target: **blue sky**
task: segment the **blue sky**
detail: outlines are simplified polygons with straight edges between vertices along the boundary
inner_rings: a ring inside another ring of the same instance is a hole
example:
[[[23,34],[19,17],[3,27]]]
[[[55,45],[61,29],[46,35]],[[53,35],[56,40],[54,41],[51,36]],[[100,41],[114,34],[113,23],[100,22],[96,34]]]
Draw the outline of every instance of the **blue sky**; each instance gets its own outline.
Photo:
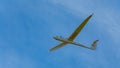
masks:
[[[61,0],[18,0],[20,1],[14,0],[0,0],[0,68],[120,68],[120,41],[119,43],[120,37],[120,22],[119,18],[120,18],[119,0],[98,0],[100,1],[92,0]],[[75,41],[86,45],[87,46],[89,46],[94,40],[99,39],[98,47],[96,51],[93,51],[71,45],[66,46],[60,49],[53,52],[48,52],[48,50],[58,44],[60,43],[52,38],[54,36],[62,36],[66,38],[70,36],[70,35],[75,29],[85,18],[91,14],[92,13],[94,13],[94,15],[90,20],[89,22],[75,40]]]

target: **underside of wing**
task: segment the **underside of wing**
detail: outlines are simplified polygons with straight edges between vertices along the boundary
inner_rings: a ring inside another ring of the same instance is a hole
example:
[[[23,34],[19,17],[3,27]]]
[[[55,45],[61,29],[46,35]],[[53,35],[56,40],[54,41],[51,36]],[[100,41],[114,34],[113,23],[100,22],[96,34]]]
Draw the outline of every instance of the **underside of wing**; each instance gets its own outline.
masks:
[[[60,48],[67,44],[68,43],[63,43],[65,42],[61,43],[58,45],[54,47],[49,50],[51,52],[52,51]]]
[[[94,14],[92,14],[86,18],[77,28],[68,39],[69,40],[73,41],[76,36],[80,33],[83,28],[92,16]]]

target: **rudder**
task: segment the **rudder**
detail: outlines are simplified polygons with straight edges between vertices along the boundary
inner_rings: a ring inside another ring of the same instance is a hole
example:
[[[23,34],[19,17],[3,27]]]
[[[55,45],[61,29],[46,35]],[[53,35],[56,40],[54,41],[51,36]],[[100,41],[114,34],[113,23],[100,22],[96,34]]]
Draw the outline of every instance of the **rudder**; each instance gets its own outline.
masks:
[[[96,50],[97,44],[97,42],[100,40],[95,40],[91,45],[91,49],[94,50]]]

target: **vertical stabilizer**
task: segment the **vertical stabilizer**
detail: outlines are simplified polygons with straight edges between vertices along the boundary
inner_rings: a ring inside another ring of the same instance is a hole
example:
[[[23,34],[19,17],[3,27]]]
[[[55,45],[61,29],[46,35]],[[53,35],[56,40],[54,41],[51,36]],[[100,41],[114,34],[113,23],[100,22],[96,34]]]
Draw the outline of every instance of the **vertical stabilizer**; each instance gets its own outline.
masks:
[[[97,44],[97,42],[100,40],[95,40],[91,45],[91,49],[94,50],[96,50]]]

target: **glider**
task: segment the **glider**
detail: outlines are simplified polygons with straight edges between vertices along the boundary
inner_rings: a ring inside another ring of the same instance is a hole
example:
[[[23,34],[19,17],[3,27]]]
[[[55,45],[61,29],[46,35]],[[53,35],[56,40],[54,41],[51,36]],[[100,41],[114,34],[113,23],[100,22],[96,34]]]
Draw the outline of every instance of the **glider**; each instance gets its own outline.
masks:
[[[97,49],[96,48],[97,42],[100,40],[96,40],[90,45],[92,46],[88,47],[84,45],[77,43],[73,41],[76,37],[81,31],[85,25],[86,25],[89,20],[93,15],[92,13],[91,15],[86,18],[77,28],[70,36],[70,37],[66,39],[66,38],[59,37],[57,36],[53,37],[54,39],[60,41],[61,43],[54,47],[49,50],[50,51],[52,51],[60,48],[68,44],[72,44],[78,46],[82,46],[80,47],[87,48],[93,50]]]

